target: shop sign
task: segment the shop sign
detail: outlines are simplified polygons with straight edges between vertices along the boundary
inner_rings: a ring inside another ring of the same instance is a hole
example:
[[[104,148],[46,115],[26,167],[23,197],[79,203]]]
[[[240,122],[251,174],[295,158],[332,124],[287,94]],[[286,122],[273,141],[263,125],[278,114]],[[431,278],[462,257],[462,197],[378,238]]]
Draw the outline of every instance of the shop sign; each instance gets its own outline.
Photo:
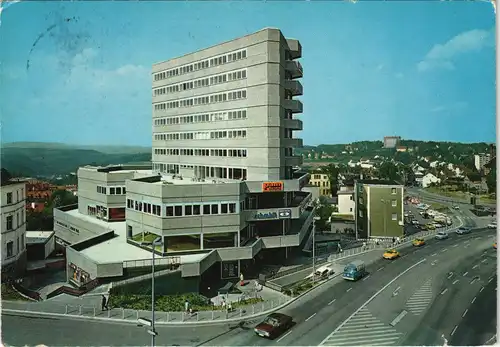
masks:
[[[276,219],[278,218],[278,214],[275,212],[265,212],[261,213],[257,213],[254,215],[254,219]]]
[[[239,263],[236,259],[236,261],[222,261],[221,264],[221,278],[224,279],[235,278],[239,277]]]
[[[291,218],[292,211],[289,209],[278,210],[279,218],[282,219],[286,219]]]
[[[262,191],[265,192],[270,192],[283,191],[284,187],[283,182],[264,182],[262,185]]]

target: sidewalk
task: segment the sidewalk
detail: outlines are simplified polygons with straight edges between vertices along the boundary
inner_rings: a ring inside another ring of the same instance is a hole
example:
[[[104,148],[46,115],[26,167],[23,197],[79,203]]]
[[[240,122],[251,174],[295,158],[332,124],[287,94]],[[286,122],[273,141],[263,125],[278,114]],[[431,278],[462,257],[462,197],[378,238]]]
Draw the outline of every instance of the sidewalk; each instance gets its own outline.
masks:
[[[66,304],[50,301],[35,302],[13,301],[2,301],[2,310],[14,313],[25,313],[40,316],[57,316],[71,318],[81,318],[93,320],[101,320],[136,323],[139,317],[150,319],[153,317],[150,310],[139,310],[116,308],[111,308],[110,310],[102,311],[100,305],[86,305]],[[230,312],[219,310],[194,312],[193,314],[182,312],[163,312],[155,311],[155,323],[161,325],[188,324],[207,323],[238,321],[242,319],[247,319],[268,313],[268,311],[275,309],[291,301],[293,299],[282,294],[275,300],[265,301],[252,305],[248,305],[241,308],[234,309]]]

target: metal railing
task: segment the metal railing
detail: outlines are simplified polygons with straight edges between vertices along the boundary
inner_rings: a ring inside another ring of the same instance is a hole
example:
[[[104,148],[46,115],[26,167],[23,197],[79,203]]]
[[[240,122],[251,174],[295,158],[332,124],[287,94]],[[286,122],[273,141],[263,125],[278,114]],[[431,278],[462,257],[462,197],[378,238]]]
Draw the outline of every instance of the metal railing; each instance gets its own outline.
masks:
[[[3,311],[8,312],[24,312],[34,314],[46,314],[57,316],[80,317],[94,319],[109,319],[125,321],[136,321],[140,318],[146,318],[151,319],[151,310],[139,310],[123,308],[111,308],[103,311],[99,305],[91,305],[61,304],[53,302],[32,302],[32,303],[13,301],[2,301]],[[237,320],[254,316],[263,315],[272,310],[276,309],[292,300],[292,298],[288,296],[283,295],[274,300],[264,301],[253,304],[244,304],[236,302],[230,302],[235,307],[231,309],[224,309],[220,306],[216,306],[211,310],[202,310],[190,312],[174,311],[155,311],[155,324],[163,324],[184,322],[193,323],[207,321],[214,321]]]

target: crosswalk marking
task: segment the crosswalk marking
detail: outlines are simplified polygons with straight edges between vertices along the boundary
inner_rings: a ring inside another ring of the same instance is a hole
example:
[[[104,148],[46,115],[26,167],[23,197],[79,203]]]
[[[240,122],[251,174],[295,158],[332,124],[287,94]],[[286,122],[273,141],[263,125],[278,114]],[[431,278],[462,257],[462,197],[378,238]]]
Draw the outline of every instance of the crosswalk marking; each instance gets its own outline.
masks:
[[[371,314],[372,313],[365,307],[364,307],[337,331],[331,334],[320,346],[346,346],[353,345],[357,346],[378,345],[394,345],[400,338],[403,334],[399,332],[394,328],[389,325],[382,322]]]
[[[413,294],[407,302],[406,305],[409,311],[415,315],[419,315],[424,312],[427,307],[432,300],[433,296],[431,280],[428,280]]]

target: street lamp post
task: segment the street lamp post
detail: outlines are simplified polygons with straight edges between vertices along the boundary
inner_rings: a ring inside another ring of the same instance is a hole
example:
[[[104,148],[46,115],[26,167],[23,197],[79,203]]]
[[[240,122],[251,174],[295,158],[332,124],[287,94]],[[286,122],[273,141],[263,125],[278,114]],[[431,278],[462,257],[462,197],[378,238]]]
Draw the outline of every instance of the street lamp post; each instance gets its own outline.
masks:
[[[150,242],[146,242],[144,241],[140,244],[146,246],[151,246],[152,250],[152,279],[151,284],[152,282],[151,297],[152,295],[151,302],[151,308],[152,316],[151,325],[151,329],[147,332],[151,334],[151,343],[152,347],[156,346],[155,345],[155,338],[157,334],[155,330],[155,247],[163,244],[162,237],[157,237],[154,241]]]
[[[315,261],[315,240],[316,226],[315,222],[321,218],[318,216],[314,216],[313,219],[313,228],[312,233],[313,231],[312,242],[312,248],[313,266],[313,271],[312,282],[314,286],[315,280],[315,270],[316,266]],[[314,212],[312,213],[315,213],[315,209]]]

